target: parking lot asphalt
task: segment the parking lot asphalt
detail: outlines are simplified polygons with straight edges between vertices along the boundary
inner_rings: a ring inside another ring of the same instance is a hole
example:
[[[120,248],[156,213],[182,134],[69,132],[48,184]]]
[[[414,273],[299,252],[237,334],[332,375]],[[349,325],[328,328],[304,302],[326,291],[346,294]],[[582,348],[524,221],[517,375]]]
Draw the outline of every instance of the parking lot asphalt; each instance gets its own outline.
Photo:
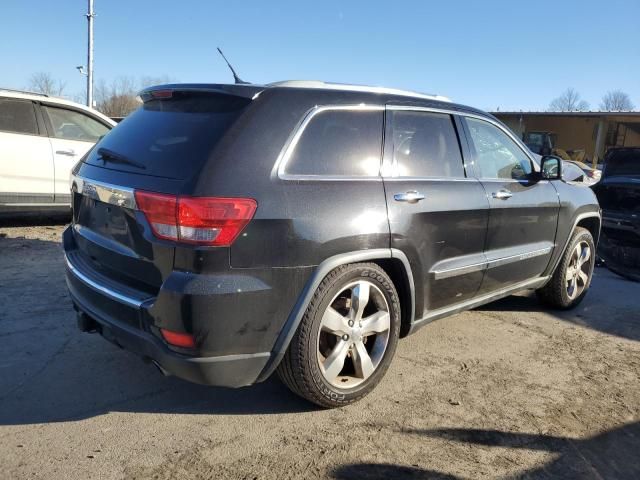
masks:
[[[78,332],[66,289],[60,242],[63,224],[0,224],[0,478],[89,479],[170,479],[233,478],[246,479],[327,478],[341,479],[438,478],[640,478],[640,286],[598,267],[587,299],[570,313],[543,309],[529,292],[432,323],[400,343],[393,365],[378,388],[361,402],[337,410],[319,410],[294,396],[274,378],[255,386],[236,390],[204,387],[161,376],[154,368],[96,336]]]

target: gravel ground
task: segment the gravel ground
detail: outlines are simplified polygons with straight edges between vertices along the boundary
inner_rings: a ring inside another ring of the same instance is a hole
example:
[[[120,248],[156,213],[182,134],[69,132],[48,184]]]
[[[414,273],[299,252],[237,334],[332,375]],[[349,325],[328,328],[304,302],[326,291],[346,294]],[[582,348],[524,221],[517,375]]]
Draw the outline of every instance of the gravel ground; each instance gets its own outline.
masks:
[[[532,295],[520,295],[435,322],[400,343],[393,365],[378,388],[360,403],[338,410],[318,410],[288,392],[275,378],[254,387],[233,390],[203,387],[159,375],[154,368],[96,336],[79,333],[66,291],[59,240],[64,225],[0,225],[0,478],[89,479],[194,479],[217,478],[262,479],[315,478],[353,479],[556,478],[640,478],[640,285],[620,278],[603,269],[597,269],[589,295],[577,310],[560,313],[541,309]]]

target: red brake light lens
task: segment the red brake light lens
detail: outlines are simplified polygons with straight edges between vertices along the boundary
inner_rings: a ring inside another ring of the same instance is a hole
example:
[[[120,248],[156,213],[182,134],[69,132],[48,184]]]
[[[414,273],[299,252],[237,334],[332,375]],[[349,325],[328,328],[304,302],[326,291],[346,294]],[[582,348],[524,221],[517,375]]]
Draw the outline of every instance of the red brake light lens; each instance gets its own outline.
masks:
[[[211,246],[230,246],[253,217],[257,208],[256,200],[245,198],[196,197],[174,196],[141,191],[136,191],[135,195],[138,206],[145,215],[157,237],[191,244]]]
[[[172,98],[173,94],[173,90],[154,90],[156,91],[151,91],[150,93],[153,98],[160,99],[165,99]]]
[[[178,205],[178,220],[180,241],[191,243],[213,245],[231,245],[253,216],[258,205],[253,199],[231,198],[214,198],[180,197]]]
[[[194,337],[192,334],[176,332],[164,329],[160,329],[162,335],[165,341],[171,345],[184,348],[195,348],[195,342]]]
[[[176,196],[140,191],[135,191],[135,196],[138,207],[144,214],[150,224],[155,235],[159,238],[173,240],[178,240],[178,231],[176,223],[177,200]]]

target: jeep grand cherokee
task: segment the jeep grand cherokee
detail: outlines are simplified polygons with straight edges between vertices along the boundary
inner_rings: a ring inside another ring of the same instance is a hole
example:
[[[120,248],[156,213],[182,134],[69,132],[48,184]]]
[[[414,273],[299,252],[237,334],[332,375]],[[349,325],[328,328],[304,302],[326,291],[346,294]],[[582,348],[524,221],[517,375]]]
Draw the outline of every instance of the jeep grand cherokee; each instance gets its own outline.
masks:
[[[142,106],[106,135],[74,169],[72,180],[73,219],[63,238],[68,284],[82,331],[97,331],[107,339],[154,362],[163,371],[198,383],[236,387],[263,381],[275,372],[292,391],[322,406],[333,407],[356,401],[372,390],[386,372],[400,339],[434,320],[527,289],[535,289],[542,300],[553,307],[571,308],[583,299],[590,284],[600,226],[599,206],[591,190],[563,182],[559,158],[543,157],[539,166],[526,146],[492,115],[438,97],[388,89],[309,82],[285,82],[263,86],[190,84],[156,86],[141,92]]]

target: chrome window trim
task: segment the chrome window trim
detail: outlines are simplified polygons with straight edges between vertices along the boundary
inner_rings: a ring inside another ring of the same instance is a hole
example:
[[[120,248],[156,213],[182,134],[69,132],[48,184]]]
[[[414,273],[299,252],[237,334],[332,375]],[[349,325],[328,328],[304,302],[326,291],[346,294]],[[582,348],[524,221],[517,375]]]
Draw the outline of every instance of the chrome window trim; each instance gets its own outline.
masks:
[[[282,180],[331,181],[382,181],[380,174],[382,159],[382,149],[383,145],[381,143],[381,160],[377,176],[372,176],[315,175],[311,174],[286,174],[286,168],[287,164],[304,131],[314,117],[320,113],[327,111],[384,111],[386,107],[377,105],[358,104],[354,105],[317,105],[306,112],[287,140],[276,161],[274,168],[277,177]]]
[[[395,156],[394,148],[392,145],[392,153],[390,161],[383,162],[382,176],[385,181],[396,179],[414,181],[477,181],[477,179],[468,176],[462,177],[458,176],[452,177],[425,177],[403,176],[398,176],[398,162]],[[449,115],[457,140],[461,139],[457,130],[454,119],[451,112],[445,109],[439,109],[427,107],[397,106],[395,105],[387,105],[385,110],[390,111],[396,110],[399,111],[411,111],[444,115]],[[463,151],[459,144],[461,160],[462,158],[464,173],[469,170],[468,165],[466,164]],[[391,174],[387,173],[390,168]]]
[[[490,123],[501,130],[506,134],[514,141],[527,157],[531,160],[533,164],[539,168],[539,166],[534,157],[528,152],[526,147],[509,129],[504,127],[501,123],[489,117],[469,112],[441,108],[397,105],[389,105],[386,107],[390,110],[407,110],[424,111],[434,113],[443,113],[476,119]]]
[[[390,176],[386,176],[382,175],[385,182],[403,181],[419,181],[430,182],[428,181],[437,182],[472,182],[476,183],[479,181],[475,178],[471,177],[424,177],[396,176],[398,177]]]
[[[103,294],[113,300],[126,305],[140,308],[141,306],[146,300],[137,300],[119,293],[111,289],[97,283],[86,276],[82,273],[72,264],[67,255],[65,255],[65,259],[68,270],[77,278],[90,288],[98,292]]]
[[[76,175],[72,174],[70,180],[72,192],[75,190],[80,194],[99,201],[121,207],[133,210],[137,210],[137,204],[135,198],[134,189],[115,185],[103,182],[92,180]]]

